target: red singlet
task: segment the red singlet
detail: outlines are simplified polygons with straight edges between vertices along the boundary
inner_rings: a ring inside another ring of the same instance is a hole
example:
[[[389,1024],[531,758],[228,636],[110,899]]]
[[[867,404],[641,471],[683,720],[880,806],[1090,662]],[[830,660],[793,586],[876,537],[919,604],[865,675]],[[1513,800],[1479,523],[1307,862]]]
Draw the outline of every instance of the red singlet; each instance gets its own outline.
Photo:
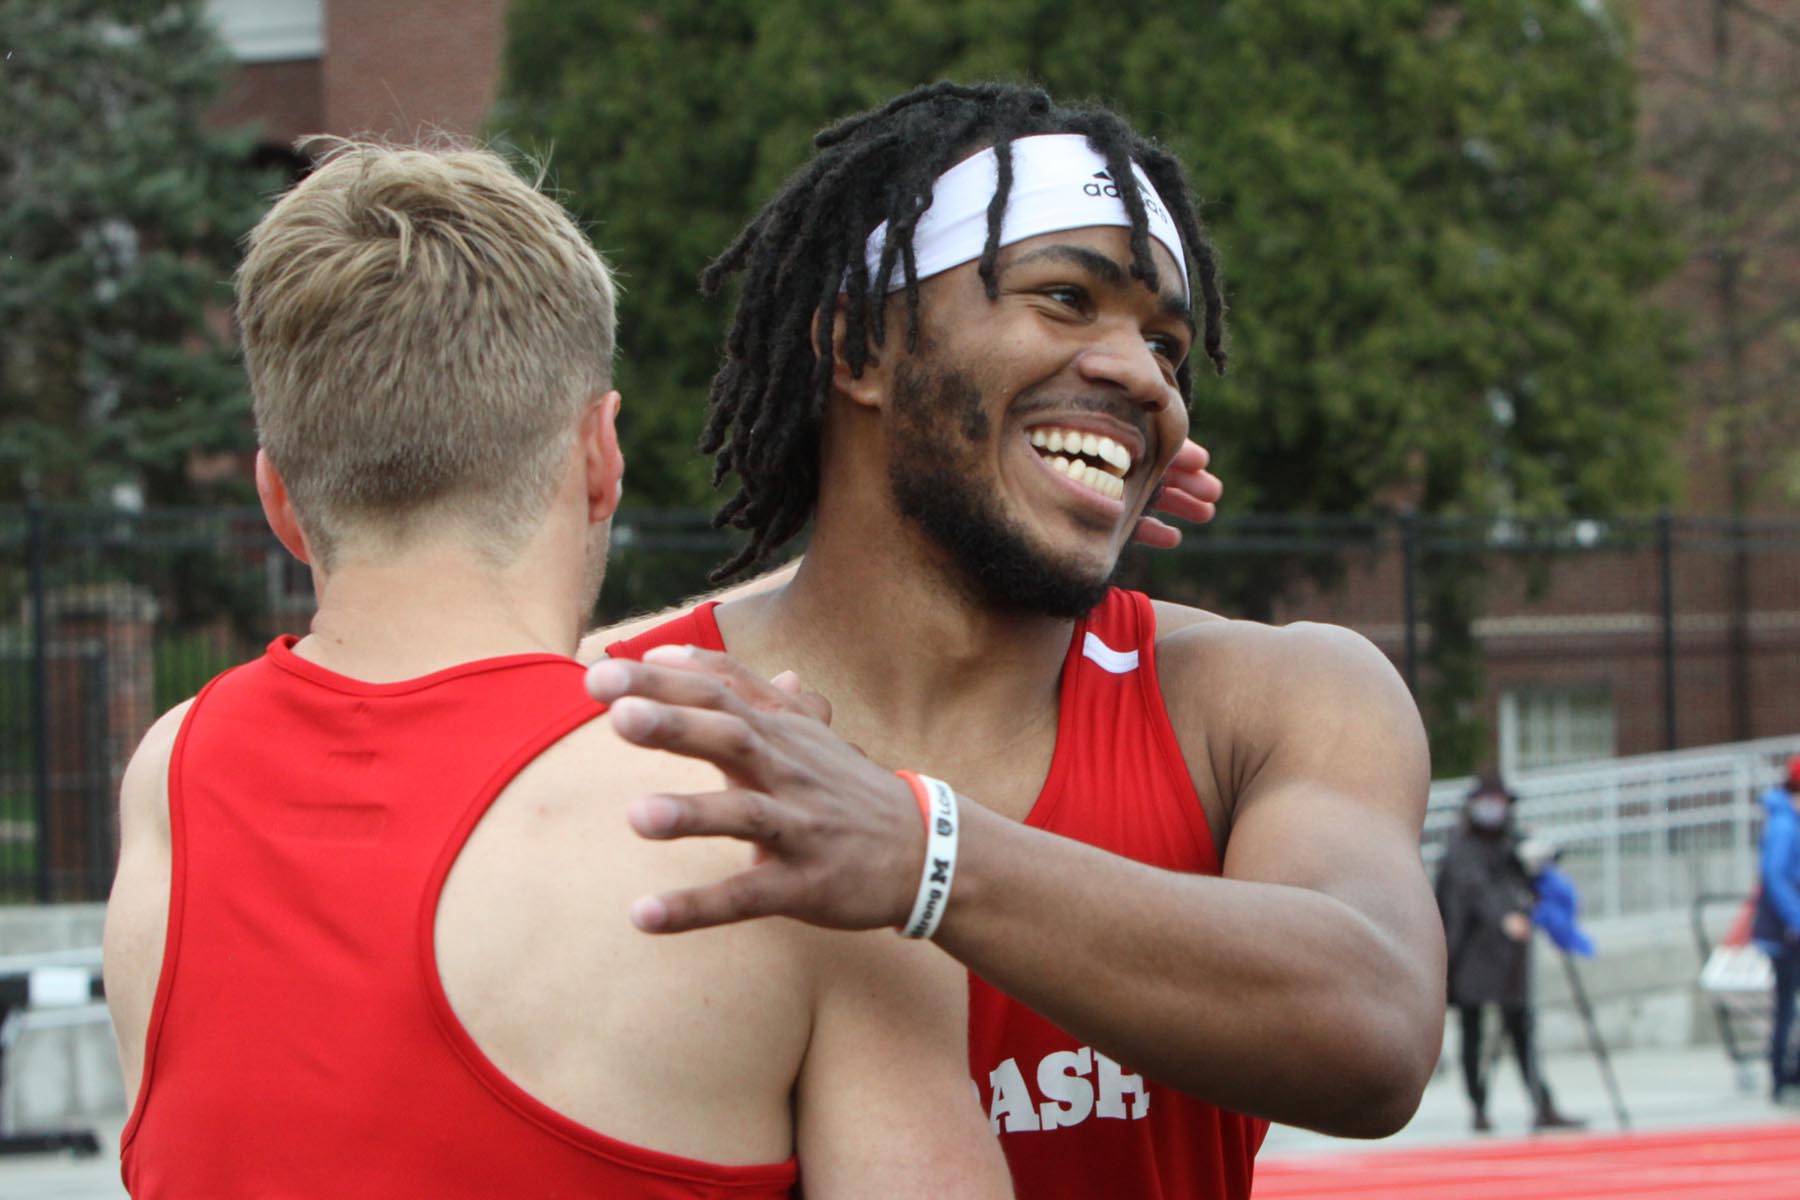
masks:
[[[390,685],[362,684],[295,656],[284,637],[264,657],[214,679],[187,712],[174,747],[168,779],[172,874],[166,947],[146,1042],[143,1086],[121,1140],[123,1179],[136,1198],[481,1197],[781,1197],[796,1179],[795,1162],[731,1168],[635,1147],[590,1130],[533,1099],[492,1065],[455,1018],[440,983],[433,938],[437,899],[452,862],[494,797],[539,753],[603,710],[584,695],[577,663],[548,653],[489,659]]]
[[[971,974],[970,1058],[978,1091],[1008,1158],[1020,1200],[1059,1197],[1208,1198],[1242,1200],[1250,1194],[1254,1158],[1268,1122],[1217,1108],[1155,1083],[1096,1052]],[[1155,670],[1155,615],[1148,596],[1114,589],[1090,615],[1076,624],[1062,673],[1057,744],[1047,779],[1025,823],[1167,870],[1217,875],[1218,857],[1161,696]],[[607,650],[614,657],[634,658],[658,644],[691,644],[724,650],[711,603]]]

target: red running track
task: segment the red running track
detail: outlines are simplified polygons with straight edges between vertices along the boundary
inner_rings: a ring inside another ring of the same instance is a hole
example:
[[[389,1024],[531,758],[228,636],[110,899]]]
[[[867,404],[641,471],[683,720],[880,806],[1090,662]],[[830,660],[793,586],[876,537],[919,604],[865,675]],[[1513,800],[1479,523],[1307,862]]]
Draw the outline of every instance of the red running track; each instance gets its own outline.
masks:
[[[1253,1200],[1438,1200],[1797,1200],[1800,1196],[1800,1124],[1777,1123],[1633,1135],[1560,1136],[1423,1149],[1295,1156],[1259,1162],[1255,1169]]]

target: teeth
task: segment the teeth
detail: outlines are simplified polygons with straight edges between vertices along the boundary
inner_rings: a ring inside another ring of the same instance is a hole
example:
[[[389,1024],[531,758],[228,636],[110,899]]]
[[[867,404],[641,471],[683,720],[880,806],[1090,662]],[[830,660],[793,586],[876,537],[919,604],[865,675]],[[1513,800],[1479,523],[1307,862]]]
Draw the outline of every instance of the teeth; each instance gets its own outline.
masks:
[[[1133,466],[1132,452],[1111,438],[1081,431],[1039,427],[1030,432],[1029,441],[1032,446],[1046,452],[1044,460],[1060,473],[1100,494],[1119,500],[1124,495],[1123,478]],[[1099,460],[1105,467],[1097,467],[1072,456],[1077,454]]]
[[[1116,476],[1121,477],[1128,474],[1133,464],[1132,453],[1112,438],[1079,431],[1040,427],[1031,431],[1029,439],[1031,445],[1054,454],[1081,455],[1100,460]]]
[[[1123,498],[1123,483],[1120,478],[1077,459],[1070,459],[1057,454],[1045,460],[1055,471],[1092,490],[1115,499]]]

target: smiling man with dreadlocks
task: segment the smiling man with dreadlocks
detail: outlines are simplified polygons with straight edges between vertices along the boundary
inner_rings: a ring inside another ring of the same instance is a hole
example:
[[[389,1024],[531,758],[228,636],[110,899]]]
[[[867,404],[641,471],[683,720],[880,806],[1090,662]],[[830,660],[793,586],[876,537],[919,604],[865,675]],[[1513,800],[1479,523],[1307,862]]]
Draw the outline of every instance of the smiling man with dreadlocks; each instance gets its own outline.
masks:
[[[720,792],[640,799],[629,815],[644,837],[734,836],[757,847],[750,869],[708,887],[640,899],[631,912],[640,928],[664,934],[779,913],[825,926],[926,936],[971,969],[971,1070],[1021,1196],[1248,1196],[1255,1152],[1271,1119],[1355,1137],[1389,1134],[1412,1114],[1441,1046],[1443,937],[1417,852],[1429,770],[1417,711],[1387,660],[1356,634],[1316,624],[1275,628],[1166,604],[1111,586],[1120,554],[1185,438],[1193,347],[1223,371],[1223,309],[1216,262],[1179,163],[1107,110],[1061,108],[1034,88],[937,84],[842,123],[702,278],[708,291],[745,276],[703,445],[739,486],[717,519],[751,535],[724,575],[758,562],[812,523],[807,556],[785,586],[701,607],[623,644],[588,677],[625,738],[714,761],[727,777]],[[722,650],[764,675],[792,667],[835,704],[834,725],[752,708],[722,682]]]

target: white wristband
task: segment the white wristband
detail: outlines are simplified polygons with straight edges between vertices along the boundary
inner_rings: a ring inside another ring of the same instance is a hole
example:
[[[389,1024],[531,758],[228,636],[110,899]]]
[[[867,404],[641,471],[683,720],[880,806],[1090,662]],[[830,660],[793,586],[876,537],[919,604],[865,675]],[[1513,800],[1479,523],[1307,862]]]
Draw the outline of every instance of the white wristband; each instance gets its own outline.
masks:
[[[956,794],[949,785],[939,780],[902,770],[899,775],[910,784],[919,803],[927,834],[926,852],[919,888],[911,914],[899,931],[907,938],[929,938],[935,935],[945,911],[954,875],[958,845],[959,813]]]

